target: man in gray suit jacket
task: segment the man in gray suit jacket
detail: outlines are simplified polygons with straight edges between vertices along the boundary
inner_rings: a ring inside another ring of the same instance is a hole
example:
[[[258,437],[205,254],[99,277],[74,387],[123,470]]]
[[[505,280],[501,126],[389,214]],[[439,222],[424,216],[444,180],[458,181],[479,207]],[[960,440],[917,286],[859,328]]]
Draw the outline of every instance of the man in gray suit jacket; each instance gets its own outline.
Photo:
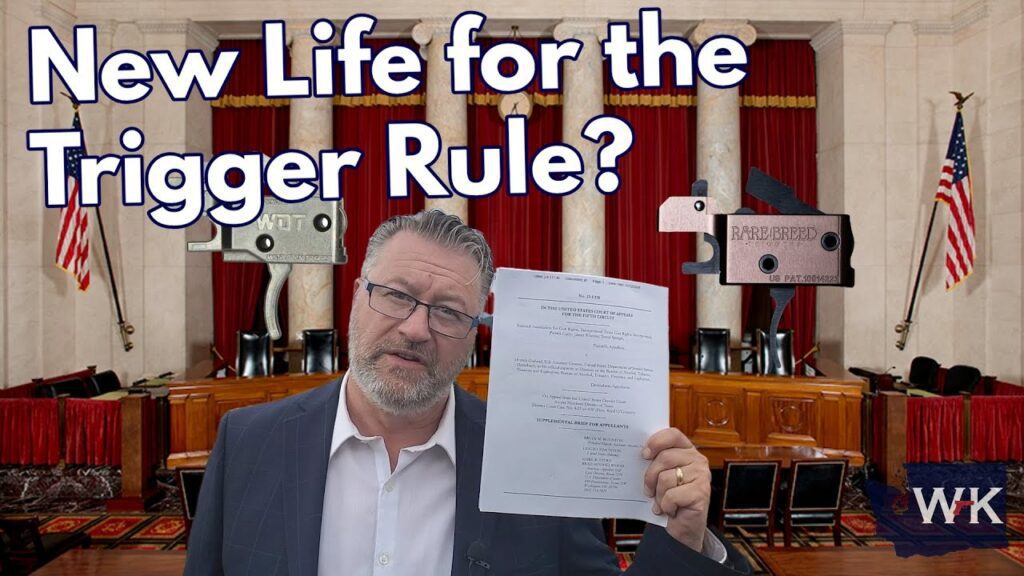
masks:
[[[277,402],[232,411],[224,416],[209,461],[188,545],[187,574],[513,575],[609,575],[621,573],[596,520],[486,513],[478,510],[486,405],[452,384],[469,354],[494,272],[490,249],[480,233],[454,217],[433,211],[388,219],[371,237],[354,296],[349,329],[349,371],[343,379]],[[650,437],[642,455],[650,461],[644,481],[654,512],[668,517],[667,527],[648,526],[629,573],[659,575],[750,573],[746,561],[706,528],[711,479],[707,461],[678,429],[665,429]]]

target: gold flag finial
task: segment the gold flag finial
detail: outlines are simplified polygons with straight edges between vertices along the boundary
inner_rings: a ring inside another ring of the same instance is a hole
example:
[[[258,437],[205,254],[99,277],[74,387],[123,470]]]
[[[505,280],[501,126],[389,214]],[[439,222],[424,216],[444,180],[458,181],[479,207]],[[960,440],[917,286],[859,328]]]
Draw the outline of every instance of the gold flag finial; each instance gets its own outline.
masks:
[[[974,91],[965,96],[960,92],[950,91],[950,95],[951,94],[955,96],[956,100],[955,106],[958,111],[962,110],[964,104],[968,99],[974,95]]]
[[[62,91],[61,94],[67,98],[68,98],[72,105],[74,110],[78,111],[80,104],[75,98],[68,94]]]

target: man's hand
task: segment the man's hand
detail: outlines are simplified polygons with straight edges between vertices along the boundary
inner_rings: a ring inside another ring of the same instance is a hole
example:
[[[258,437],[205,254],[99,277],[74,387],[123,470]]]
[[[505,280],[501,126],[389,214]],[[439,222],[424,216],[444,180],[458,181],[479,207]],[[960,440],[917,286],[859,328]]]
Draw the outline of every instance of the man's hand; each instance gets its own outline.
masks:
[[[697,551],[702,552],[711,492],[710,484],[711,476],[707,458],[700,454],[689,439],[677,428],[667,428],[656,433],[649,438],[642,452],[643,457],[651,461],[646,471],[644,480],[646,496],[654,498],[653,511],[657,515],[665,514],[668,518],[667,531],[673,538]]]

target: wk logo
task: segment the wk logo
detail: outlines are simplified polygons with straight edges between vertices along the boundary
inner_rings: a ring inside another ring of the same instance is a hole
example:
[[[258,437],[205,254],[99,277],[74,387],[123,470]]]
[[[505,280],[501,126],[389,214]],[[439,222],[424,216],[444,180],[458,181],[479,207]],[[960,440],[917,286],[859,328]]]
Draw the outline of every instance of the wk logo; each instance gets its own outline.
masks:
[[[934,515],[937,508],[941,508],[945,524],[954,524],[957,516],[967,507],[970,511],[970,524],[979,524],[979,512],[985,512],[991,524],[1004,524],[991,506],[990,502],[1003,488],[990,488],[985,496],[979,500],[979,488],[973,487],[968,490],[972,499],[966,500],[962,498],[966,488],[959,487],[955,488],[952,498],[947,501],[945,488],[933,487],[931,499],[926,503],[923,488],[916,487],[911,489],[916,498],[917,508],[921,513],[923,524],[932,524]]]
[[[1000,548],[1008,545],[1005,527],[1006,513],[1006,468],[1004,464],[974,463],[937,464],[906,464],[907,478],[905,487],[895,487],[868,480],[867,490],[877,522],[877,536],[893,541],[898,557],[917,555],[933,556],[970,548]]]

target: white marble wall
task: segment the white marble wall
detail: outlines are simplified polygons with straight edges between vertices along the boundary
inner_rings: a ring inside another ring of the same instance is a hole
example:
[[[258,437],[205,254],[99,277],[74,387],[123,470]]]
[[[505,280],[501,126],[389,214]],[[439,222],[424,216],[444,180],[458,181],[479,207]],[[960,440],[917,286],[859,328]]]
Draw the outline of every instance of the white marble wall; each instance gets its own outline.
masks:
[[[21,384],[35,377],[50,376],[95,364],[101,369],[114,368],[124,381],[167,371],[182,371],[189,365],[209,354],[212,320],[209,256],[185,256],[186,236],[209,236],[203,225],[184,231],[165,231],[148,222],[146,207],[124,208],[120,201],[120,177],[103,179],[102,213],[125,318],[136,327],[134,351],[125,352],[121,345],[97,220],[91,209],[91,288],[79,294],[71,277],[53,265],[59,211],[42,207],[42,155],[25,149],[25,132],[32,129],[70,127],[72,108],[62,96],[51,106],[33,106],[28,103],[27,32],[29,25],[50,25],[69,44],[75,17],[64,3],[41,2],[5,3],[3,47],[4,82],[3,125],[3,210],[6,214],[3,241],[3,346],[0,355],[0,386]],[[142,152],[148,157],[168,150],[210,153],[210,107],[206,102],[172,103],[159,88],[142,104],[113,106],[106,100],[80,108],[89,153],[123,152],[117,139],[124,126],[140,127],[147,138]],[[167,49],[179,55],[187,49],[213,50],[216,39],[201,27],[184,19],[118,23],[96,18],[88,22],[97,25],[99,58],[119,49]]]
[[[985,188],[978,188],[978,196],[987,195],[984,212],[987,222],[985,233],[987,249],[983,256],[987,269],[986,287],[988,306],[985,312],[985,364],[988,372],[999,375],[1016,373],[1018,378],[1024,373],[1024,320],[1022,302],[1022,227],[1024,223],[1021,186],[1024,181],[1024,131],[1022,127],[1024,56],[1022,2],[992,2],[988,7],[988,17],[979,19],[964,32],[976,29],[985,39],[988,78],[985,105],[987,127],[981,142],[983,154],[977,159],[972,158],[974,166],[984,162]],[[958,53],[955,67],[959,73],[961,69],[973,65]]]
[[[57,212],[43,209],[41,181],[28,180],[27,175],[42,174],[42,156],[25,149],[25,132],[30,129],[53,128],[59,125],[61,111],[66,122],[70,125],[71,111],[69,104],[61,103],[48,107],[30,105],[28,101],[28,77],[25,52],[28,25],[49,24],[63,38],[67,38],[73,20],[69,14],[52,6],[45,10],[39,4],[10,2],[5,5],[5,25],[3,57],[5,64],[5,147],[3,160],[5,195],[4,213],[5,243],[5,343],[3,369],[7,380],[19,381],[43,374],[44,367],[54,366],[57,370],[73,362],[75,307],[69,296],[75,292],[72,279],[53,265]],[[51,350],[52,363],[44,363],[42,350]],[[49,310],[48,321],[42,322],[44,310]]]
[[[865,234],[866,223],[884,223],[886,210],[885,159],[885,36],[891,26],[888,22],[848,21],[834,24],[813,39],[821,71],[819,82],[819,194],[821,208],[827,212],[841,212],[850,214],[856,240],[852,263],[856,273],[856,287],[848,290],[825,288],[819,290],[819,337],[826,355],[856,363],[885,357],[884,309],[877,309],[885,300],[885,270],[886,234],[879,228]]]
[[[815,50],[817,73],[817,91],[818,200],[819,208],[828,213],[844,213],[843,156],[843,121],[844,83],[843,68],[844,56],[840,24],[833,24],[814,38],[811,43]],[[822,354],[830,358],[841,359],[845,357],[845,339],[846,317],[845,312],[846,290],[828,288],[817,291],[817,338]]]
[[[8,107],[7,96],[8,76],[7,71],[9,58],[5,55],[11,53],[13,47],[8,44],[8,20],[6,0],[0,0],[0,55],[0,91],[0,213],[7,214],[7,187],[8,170],[6,165],[8,142]],[[7,283],[7,265],[0,265],[0,375],[6,374],[7,356],[7,318],[6,307],[8,290]],[[7,225],[0,226],[0,255],[6,263],[7,255]],[[0,387],[5,386],[5,379],[0,376]]]
[[[905,370],[915,355],[930,355],[946,366],[965,362],[1009,381],[1022,380],[1022,217],[1020,183],[1022,179],[1022,42],[1021,2],[956,2],[948,19],[842,21],[815,37],[818,68],[819,192],[822,209],[850,213],[857,239],[854,257],[858,285],[852,290],[819,289],[818,335],[828,356],[841,358],[845,364]],[[903,318],[913,285],[943,157],[947,148],[954,112],[951,90],[977,93],[964,109],[975,194],[978,256],[974,275],[950,294],[944,290],[944,243],[948,211],[939,206],[914,315],[915,322],[905,351],[898,351],[893,327]]]
[[[914,354],[932,355],[945,365],[966,361],[1009,380],[1019,381],[1024,373],[1024,311],[1021,303],[1024,214],[1020,184],[1024,180],[1022,71],[1024,56],[1021,0],[820,0],[710,2],[690,0],[661,4],[666,29],[688,30],[704,19],[738,19],[753,22],[760,38],[814,36],[818,68],[819,191],[822,209],[852,214],[856,235],[857,288],[819,290],[818,334],[826,355],[850,365],[905,368]],[[26,38],[28,25],[49,23],[68,39],[74,22],[99,24],[99,50],[168,48],[178,54],[187,47],[212,48],[215,39],[205,25],[240,31],[271,15],[293,21],[366,12],[380,18],[379,28],[407,35],[419,19],[450,18],[465,9],[483,10],[491,20],[531,22],[548,35],[559,21],[582,18],[635,19],[638,9],[651,4],[641,0],[526,0],[513,4],[481,4],[467,0],[338,1],[294,0],[284,10],[278,1],[240,0],[172,5],[160,0],[0,0],[0,207],[6,224],[0,228],[0,387],[90,364],[115,367],[126,379],[167,370],[181,371],[205,355],[212,332],[208,255],[185,255],[184,241],[209,236],[204,224],[179,233],[160,230],[146,220],[143,208],[123,208],[117,200],[103,205],[126,316],[136,326],[135,351],[121,351],[97,238],[93,238],[93,290],[77,295],[70,278],[52,266],[57,214],[41,205],[41,155],[24,150],[26,129],[66,127],[71,117],[68,105],[30,106],[27,95]],[[947,216],[940,211],[907,351],[896,351],[893,327],[904,314],[952,121],[951,89],[977,92],[965,109],[977,201],[979,259],[974,277],[950,295],[943,290],[942,243]],[[146,156],[170,149],[210,151],[210,109],[205,103],[171,104],[158,88],[143,104],[111,106],[105,103],[83,107],[82,115],[92,151],[121,151],[115,140],[124,126],[140,126],[147,135]],[[109,178],[103,188],[117,194],[120,185]],[[823,31],[819,22],[834,22]]]

